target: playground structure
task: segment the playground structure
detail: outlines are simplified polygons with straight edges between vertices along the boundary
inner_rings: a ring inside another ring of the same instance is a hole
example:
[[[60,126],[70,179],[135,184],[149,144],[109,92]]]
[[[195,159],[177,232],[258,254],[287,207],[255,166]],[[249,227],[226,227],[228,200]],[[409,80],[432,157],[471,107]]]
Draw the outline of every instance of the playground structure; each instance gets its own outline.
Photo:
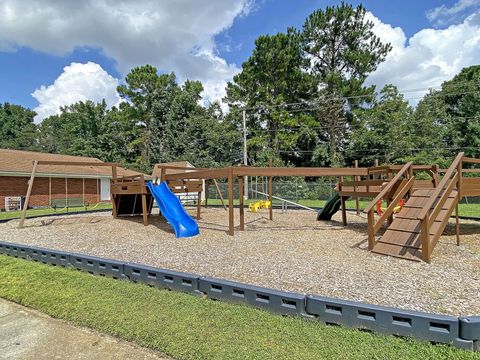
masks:
[[[273,198],[272,178],[293,176],[312,177],[330,176],[340,178],[337,187],[339,205],[341,211],[343,224],[347,226],[347,214],[345,202],[348,197],[359,198],[374,198],[364,210],[368,215],[368,250],[378,254],[387,255],[410,260],[430,262],[432,252],[448,222],[449,219],[455,209],[457,245],[459,241],[458,202],[465,196],[480,196],[480,178],[464,178],[462,173],[479,173],[480,169],[463,169],[463,163],[480,164],[480,159],[469,158],[459,153],[448,169],[440,169],[435,165],[415,165],[411,162],[404,165],[377,166],[368,168],[309,168],[251,167],[242,166],[219,169],[196,169],[188,173],[164,175],[166,182],[190,179],[209,179],[228,178],[229,235],[234,235],[234,178],[238,180],[239,230],[245,231],[243,185],[245,176],[263,176],[268,178],[268,201],[272,202]],[[383,214],[376,219],[375,214],[377,203],[384,200],[388,203]],[[430,174],[431,180],[416,180],[414,176],[415,171]],[[377,234],[386,225],[386,231],[377,239]],[[269,218],[273,221],[273,210],[269,208]],[[354,178],[354,181],[345,181],[346,177]],[[399,210],[398,205],[403,199],[403,206]]]
[[[268,189],[266,201],[271,205],[273,201],[273,177],[338,177],[339,181],[336,188],[337,195],[330,199],[318,215],[319,220],[329,220],[336,211],[341,209],[342,223],[347,226],[347,214],[345,202],[351,196],[357,201],[358,214],[358,198],[373,198],[364,211],[368,216],[368,249],[374,253],[393,256],[410,260],[430,262],[432,252],[450,217],[455,209],[457,242],[459,245],[458,202],[465,196],[480,196],[480,178],[464,178],[462,174],[468,172],[479,173],[480,169],[463,169],[463,163],[480,164],[480,159],[466,158],[463,153],[459,153],[448,169],[440,169],[435,165],[415,165],[411,162],[401,165],[343,168],[319,168],[253,167],[243,166],[213,169],[172,166],[156,164],[151,175],[155,183],[165,183],[170,193],[197,193],[197,220],[201,215],[201,194],[208,185],[214,184],[221,197],[216,179],[223,178],[228,179],[228,235],[234,235],[234,179],[238,181],[239,231],[245,231],[244,177],[262,176],[268,178]],[[185,212],[179,201],[173,202],[173,198],[169,197],[164,187],[161,192],[154,194],[156,187],[147,183],[143,175],[122,177],[117,176],[117,164],[109,163],[95,163],[91,166],[112,166],[111,191],[114,217],[125,215],[131,216],[142,215],[144,225],[148,225],[154,197],[162,213],[166,214],[170,212],[171,216],[165,216],[176,231],[176,235],[197,233],[194,228],[182,230],[182,226],[191,223],[185,216]],[[23,225],[37,162],[35,162],[20,225]],[[387,205],[382,214],[375,218],[375,211],[380,201],[386,201]],[[415,180],[415,171],[430,174],[431,180]],[[273,206],[265,206],[269,212],[269,219],[273,220]],[[385,227],[385,232],[379,238],[376,234]],[[205,198],[205,206],[208,206],[208,194]],[[170,199],[168,203],[161,203],[166,198]],[[400,201],[403,206],[399,209]]]

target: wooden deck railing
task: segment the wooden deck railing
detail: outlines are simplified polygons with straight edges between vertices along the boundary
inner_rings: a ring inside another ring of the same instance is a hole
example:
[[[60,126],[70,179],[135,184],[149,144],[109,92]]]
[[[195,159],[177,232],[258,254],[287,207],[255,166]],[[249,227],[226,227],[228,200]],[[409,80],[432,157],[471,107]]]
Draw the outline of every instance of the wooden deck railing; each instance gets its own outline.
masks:
[[[372,250],[376,242],[375,237],[376,234],[384,222],[392,216],[394,209],[399,201],[410,191],[414,183],[413,170],[413,163],[409,162],[403,166],[393,179],[392,178],[379,194],[369,204],[364,211],[368,213],[368,249]],[[385,212],[381,215],[379,219],[375,222],[374,210],[377,203],[385,198],[390,199],[393,193],[397,193],[395,196],[390,202]],[[405,178],[407,181],[403,181]]]
[[[432,251],[441,234],[441,231],[437,231],[433,236],[430,236],[431,229],[436,220],[438,215],[454,189],[457,189],[457,197],[456,202],[458,203],[462,197],[462,168],[464,160],[468,161],[468,158],[464,158],[464,153],[460,152],[456,157],[437,186],[428,200],[422,208],[417,218],[421,223],[421,231],[420,235],[422,246],[422,259],[427,262],[429,262]],[[447,215],[439,228],[443,229],[445,223],[449,218]]]

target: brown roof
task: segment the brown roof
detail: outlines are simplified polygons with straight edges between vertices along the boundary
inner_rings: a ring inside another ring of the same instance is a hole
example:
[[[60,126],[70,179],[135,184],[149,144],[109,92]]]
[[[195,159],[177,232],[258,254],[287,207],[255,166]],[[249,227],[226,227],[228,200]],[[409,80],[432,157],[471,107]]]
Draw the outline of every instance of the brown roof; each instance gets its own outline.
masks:
[[[186,161],[179,161],[175,162],[159,163],[155,164],[152,174],[152,178],[159,177],[160,177],[161,173],[161,167],[164,166],[170,167],[187,168],[196,168],[190,162]],[[181,169],[165,169],[165,174],[170,174],[183,173],[188,171],[189,170]]]
[[[77,156],[44,153],[6,149],[0,149],[0,173],[19,173],[19,175],[27,174],[31,173],[34,160],[49,161],[89,162],[104,163],[96,158]],[[46,165],[38,164],[37,171],[37,175],[48,174],[82,176],[88,176],[111,177],[111,167],[83,166],[53,165]],[[141,174],[137,172],[118,167],[117,170],[119,176],[128,176]]]

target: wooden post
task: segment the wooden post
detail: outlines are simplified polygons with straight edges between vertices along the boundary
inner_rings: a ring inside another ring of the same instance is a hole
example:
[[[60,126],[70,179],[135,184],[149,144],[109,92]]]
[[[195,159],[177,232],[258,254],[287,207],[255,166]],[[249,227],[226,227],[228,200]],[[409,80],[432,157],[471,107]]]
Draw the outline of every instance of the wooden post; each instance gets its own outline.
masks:
[[[463,197],[463,193],[462,195],[463,189],[463,177],[462,175],[463,161],[460,161],[458,164],[457,170],[458,174],[458,184],[457,186],[458,196],[459,202]]]
[[[373,248],[375,244],[375,235],[374,231],[375,223],[374,213],[371,209],[368,213],[368,249],[369,251],[373,250]]]
[[[26,216],[26,214],[28,207],[31,195],[34,180],[38,162],[36,159],[33,163],[33,166],[31,175],[28,186],[26,197],[22,211],[21,217],[19,225],[19,229],[23,227]]]
[[[272,220],[273,220],[273,177],[269,176],[271,177],[268,177],[268,194],[270,203],[269,214],[269,219]],[[272,166],[272,160],[270,160],[269,165],[271,168]]]
[[[146,194],[142,194],[142,208],[143,222],[144,226],[147,226],[148,224],[148,214],[147,207]]]
[[[112,166],[112,179],[115,180],[117,179],[117,165],[115,164],[113,165]]]
[[[199,191],[197,194],[197,220],[200,220],[201,218],[201,193],[203,192]]]
[[[359,202],[359,198],[357,195],[355,198],[356,210],[356,214],[359,215],[360,213]],[[355,160],[355,168],[358,168],[359,165],[358,160]],[[359,177],[357,176],[355,176],[354,179],[354,181],[359,181]],[[355,185],[354,190],[356,193],[356,187]]]
[[[243,231],[245,230],[244,211],[244,178],[241,176],[238,177],[239,198],[239,205],[240,225],[240,230]]]
[[[437,166],[436,164],[432,166],[432,171],[433,175],[432,182],[435,189],[438,185],[438,164]]]
[[[458,199],[457,203],[455,207],[456,228],[456,236],[457,246],[461,245],[460,244],[460,238],[459,219],[459,205],[460,197],[458,193],[457,195],[457,199]]]
[[[343,226],[346,226],[347,224],[346,207],[345,197],[343,196],[341,196],[341,200],[342,216],[342,220]]]
[[[210,180],[206,180],[205,183],[206,190],[205,191],[205,203],[204,205],[206,209],[208,207],[208,204],[209,188],[211,184]]]
[[[147,226],[148,224],[148,216],[147,203],[145,189],[145,187],[144,178],[142,174],[140,177],[142,196],[142,208],[143,222],[144,226]]]
[[[229,227],[228,234],[232,236],[234,235],[234,203],[233,205],[234,200],[234,196],[233,191],[234,193],[233,174],[233,168],[229,168],[228,177],[228,189],[229,205],[228,203],[229,211]]]
[[[421,221],[421,232],[422,254],[422,258],[425,262],[429,263],[430,261],[430,246],[429,239],[430,241],[429,231],[428,221],[429,222],[428,212],[423,219]]]

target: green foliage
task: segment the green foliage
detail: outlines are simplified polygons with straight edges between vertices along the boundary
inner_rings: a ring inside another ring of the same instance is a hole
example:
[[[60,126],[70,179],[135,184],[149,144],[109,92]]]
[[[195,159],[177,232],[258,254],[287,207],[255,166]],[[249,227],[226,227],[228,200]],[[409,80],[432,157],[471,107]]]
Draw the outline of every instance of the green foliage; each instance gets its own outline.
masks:
[[[370,166],[374,163],[375,159],[380,159],[385,163],[395,163],[395,161],[405,155],[404,151],[411,145],[407,138],[409,124],[411,123],[413,111],[408,103],[393,85],[387,85],[381,90],[379,100],[374,102],[371,108],[355,110],[355,119],[352,125],[353,130],[352,132],[350,146],[349,162],[353,163],[353,160],[359,160],[360,166]]]
[[[162,352],[179,359],[371,359],[380,358],[388,359],[409,359],[418,358],[443,359],[462,358],[479,359],[478,355],[444,345],[438,345],[357,331],[324,325],[314,320],[277,316],[257,309],[199,298],[191,295],[151,288],[144,285],[94,276],[69,269],[48,266],[23,260],[0,256],[0,296],[81,326],[86,326]]]
[[[0,104],[0,148],[18,149],[27,150],[34,150],[38,149],[37,136],[37,128],[33,121],[35,114],[36,113],[21,106],[7,103]]]
[[[480,157],[480,65],[476,65],[464,69],[451,80],[444,83],[441,90],[435,94],[439,99],[442,104],[446,116],[442,119],[442,123],[446,126],[446,135],[445,142],[448,147],[454,148],[464,149],[466,155],[473,157]]]

